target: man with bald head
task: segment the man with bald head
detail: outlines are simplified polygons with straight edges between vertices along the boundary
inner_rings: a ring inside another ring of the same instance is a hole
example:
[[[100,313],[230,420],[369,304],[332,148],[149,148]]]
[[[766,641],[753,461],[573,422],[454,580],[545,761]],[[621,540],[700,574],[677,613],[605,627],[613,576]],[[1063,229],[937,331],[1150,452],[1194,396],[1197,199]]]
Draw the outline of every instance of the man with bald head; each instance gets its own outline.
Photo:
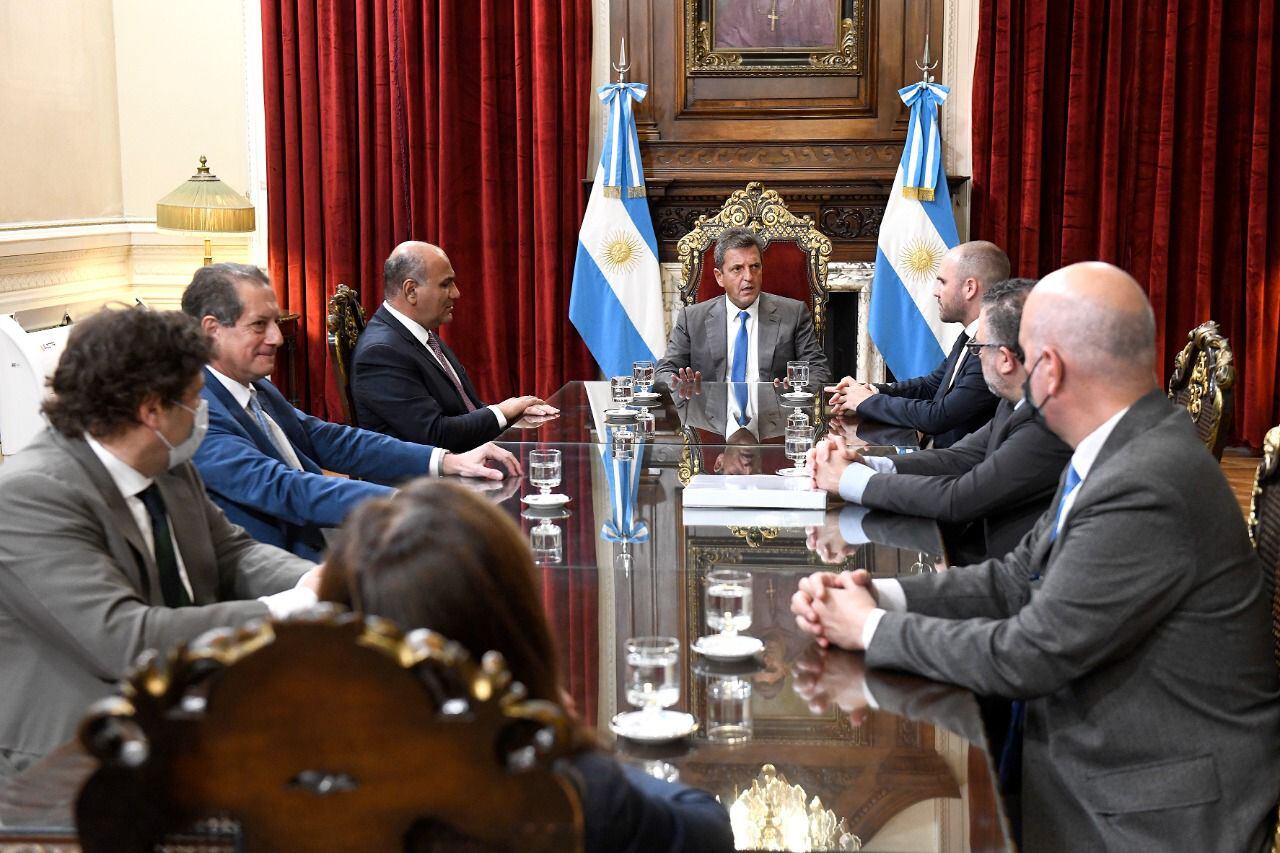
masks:
[[[976,333],[983,295],[997,283],[1010,278],[1010,262],[1005,252],[988,241],[971,241],[952,248],[943,257],[938,269],[935,293],[942,322],[965,324],[948,355],[932,373],[911,379],[875,385],[862,384],[847,376],[835,386],[832,401],[833,413],[853,413],[870,420],[915,429],[927,437],[927,446],[944,449],[986,424],[993,415],[1000,399],[988,389],[978,358],[968,354],[965,345]]]
[[[1021,769],[1021,823],[1026,850],[1259,850],[1266,844],[1280,790],[1280,692],[1270,636],[1269,580],[1249,543],[1239,506],[1214,459],[1198,439],[1185,412],[1168,401],[1155,382],[1154,314],[1134,279],[1106,263],[1071,265],[1043,279],[1026,301],[1020,335],[1028,366],[1024,400],[1074,452],[1055,501],[1013,551],[999,558],[937,574],[871,582],[865,572],[816,574],[803,580],[791,603],[799,625],[820,641],[866,652],[867,665],[905,670],[1016,700],[1015,726],[1003,755],[1001,778]]]
[[[515,397],[487,406],[481,401],[459,360],[438,336],[439,326],[451,320],[460,293],[451,262],[440,247],[414,240],[397,245],[384,264],[384,304],[372,315],[353,352],[351,387],[359,426],[407,441],[431,444],[460,453],[489,441],[522,416],[543,417],[556,414],[556,410],[535,396]]]

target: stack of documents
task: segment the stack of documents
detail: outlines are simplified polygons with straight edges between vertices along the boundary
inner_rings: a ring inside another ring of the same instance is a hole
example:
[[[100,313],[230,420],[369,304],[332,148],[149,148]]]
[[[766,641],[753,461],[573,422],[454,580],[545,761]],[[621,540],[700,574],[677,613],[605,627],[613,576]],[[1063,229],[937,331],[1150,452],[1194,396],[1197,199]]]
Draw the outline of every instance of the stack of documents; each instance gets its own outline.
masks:
[[[696,474],[683,491],[683,507],[729,507],[795,509],[825,509],[827,493],[812,488],[809,477],[784,477],[773,475],[730,475]]]

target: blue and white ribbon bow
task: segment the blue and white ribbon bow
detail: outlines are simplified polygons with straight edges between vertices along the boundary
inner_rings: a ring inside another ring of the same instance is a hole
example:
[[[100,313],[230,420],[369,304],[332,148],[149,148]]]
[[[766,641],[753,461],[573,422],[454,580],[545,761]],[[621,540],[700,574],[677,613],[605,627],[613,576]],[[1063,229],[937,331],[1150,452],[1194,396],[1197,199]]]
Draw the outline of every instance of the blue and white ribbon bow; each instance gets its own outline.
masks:
[[[621,197],[624,188],[628,197],[644,197],[645,189],[638,144],[638,137],[633,114],[633,102],[642,102],[646,96],[648,85],[639,83],[612,83],[600,87],[597,91],[599,98],[609,109],[608,121],[601,158],[601,165],[604,171],[604,193],[612,197]]]
[[[938,120],[938,110],[949,94],[949,88],[940,84],[920,82],[898,90],[901,100],[911,109],[906,143],[902,156],[903,180],[902,193],[905,198],[933,202],[938,181],[942,171],[942,156]]]

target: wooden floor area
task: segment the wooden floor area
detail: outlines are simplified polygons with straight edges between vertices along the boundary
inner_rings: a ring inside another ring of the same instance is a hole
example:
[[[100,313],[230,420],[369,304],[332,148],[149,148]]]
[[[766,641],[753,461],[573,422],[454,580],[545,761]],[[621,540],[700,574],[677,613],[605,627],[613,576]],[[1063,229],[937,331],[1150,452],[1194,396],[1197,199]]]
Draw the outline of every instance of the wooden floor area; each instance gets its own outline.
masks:
[[[1261,459],[1261,455],[1249,455],[1247,451],[1229,449],[1224,453],[1221,465],[1222,469],[1236,496],[1246,517],[1248,516],[1254,477]]]

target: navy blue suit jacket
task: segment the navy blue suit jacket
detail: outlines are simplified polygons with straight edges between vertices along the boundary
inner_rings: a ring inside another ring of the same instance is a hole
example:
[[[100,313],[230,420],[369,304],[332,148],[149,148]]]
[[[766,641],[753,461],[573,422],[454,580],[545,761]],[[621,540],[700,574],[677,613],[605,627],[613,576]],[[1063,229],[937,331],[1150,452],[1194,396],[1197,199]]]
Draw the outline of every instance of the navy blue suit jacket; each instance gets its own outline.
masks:
[[[421,342],[381,305],[370,319],[353,352],[351,386],[357,423],[362,427],[408,441],[432,444],[456,452],[464,452],[496,437],[501,431],[494,413],[484,406],[471,383],[465,370],[449,348],[441,342],[442,350],[476,409],[468,413],[464,401],[440,364]]]
[[[398,441],[372,432],[320,420],[292,407],[268,380],[254,382],[263,411],[283,429],[303,467],[302,472],[290,467],[250,414],[240,406],[222,383],[206,368],[203,394],[209,405],[210,429],[194,459],[209,493],[231,521],[243,527],[255,539],[284,548],[309,559],[316,559],[325,546],[319,528],[338,525],[360,501],[392,492],[388,485],[428,472],[432,447]],[[372,482],[323,475],[322,469],[361,477]]]
[[[946,448],[991,420],[999,400],[987,387],[978,356],[966,357],[954,382],[948,387],[947,381],[967,339],[958,337],[947,358],[930,374],[908,380],[877,386],[880,392],[863,401],[856,409],[858,416],[886,423],[912,428],[934,438],[933,448]]]

